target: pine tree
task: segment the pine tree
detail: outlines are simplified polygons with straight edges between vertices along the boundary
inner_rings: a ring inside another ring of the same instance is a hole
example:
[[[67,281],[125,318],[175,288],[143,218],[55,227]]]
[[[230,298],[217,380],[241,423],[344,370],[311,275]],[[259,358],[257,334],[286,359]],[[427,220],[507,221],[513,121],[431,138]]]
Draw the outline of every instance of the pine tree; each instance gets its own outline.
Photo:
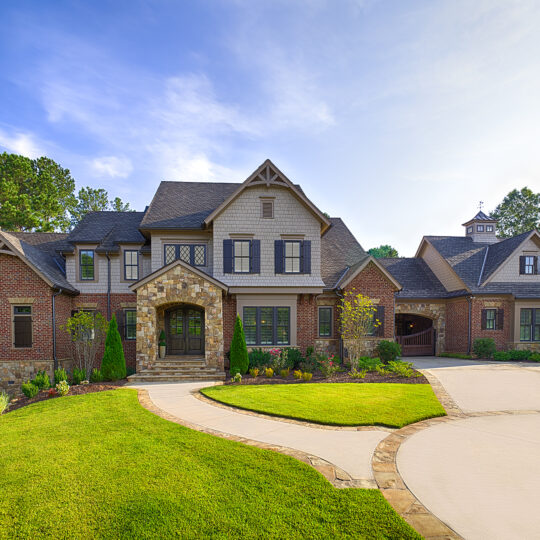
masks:
[[[116,380],[126,378],[126,364],[121,340],[115,316],[113,315],[108,328],[105,344],[105,349],[101,367],[101,371],[102,375],[105,380]]]
[[[234,332],[230,350],[230,372],[233,376],[237,373],[245,374],[248,370],[249,366],[249,359],[242,322],[239,316],[237,315],[235,323]]]

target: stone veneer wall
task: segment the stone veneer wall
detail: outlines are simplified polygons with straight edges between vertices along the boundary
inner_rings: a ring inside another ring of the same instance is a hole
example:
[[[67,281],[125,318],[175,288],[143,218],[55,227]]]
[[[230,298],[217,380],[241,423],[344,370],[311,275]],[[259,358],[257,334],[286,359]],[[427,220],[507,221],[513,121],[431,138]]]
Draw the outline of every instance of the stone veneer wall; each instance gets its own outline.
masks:
[[[158,357],[158,338],[161,330],[159,316],[165,308],[178,304],[190,304],[203,307],[205,311],[205,353],[206,365],[223,369],[224,363],[223,336],[223,312],[222,289],[194,273],[179,263],[164,273],[158,275],[137,289],[137,371],[151,367]]]
[[[442,302],[439,303],[419,300],[418,301],[408,300],[398,300],[396,301],[395,314],[411,314],[418,315],[432,319],[436,334],[436,354],[445,351],[446,341],[446,304]]]

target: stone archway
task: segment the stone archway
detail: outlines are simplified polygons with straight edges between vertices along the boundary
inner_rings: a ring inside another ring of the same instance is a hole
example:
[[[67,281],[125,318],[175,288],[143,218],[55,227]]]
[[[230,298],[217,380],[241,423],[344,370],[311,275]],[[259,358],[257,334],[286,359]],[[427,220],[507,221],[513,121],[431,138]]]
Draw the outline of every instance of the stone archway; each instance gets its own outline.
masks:
[[[207,367],[223,369],[224,362],[223,339],[223,322],[222,295],[226,286],[180,261],[175,262],[148,276],[132,287],[137,293],[137,371],[150,368],[158,357],[158,345],[159,335],[165,328],[165,311],[175,305],[193,305],[204,311],[204,356]]]
[[[445,303],[423,302],[397,302],[395,308],[395,314],[407,314],[421,316],[432,320],[436,335],[436,354],[445,350],[446,307]]]

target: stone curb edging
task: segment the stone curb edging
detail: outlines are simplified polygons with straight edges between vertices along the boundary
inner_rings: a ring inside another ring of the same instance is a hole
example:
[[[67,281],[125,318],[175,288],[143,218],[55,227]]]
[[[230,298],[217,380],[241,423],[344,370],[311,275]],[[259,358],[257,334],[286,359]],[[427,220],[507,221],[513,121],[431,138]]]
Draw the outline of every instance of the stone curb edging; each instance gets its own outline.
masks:
[[[338,426],[321,424],[289,418],[271,415],[240,408],[209,398],[196,389],[191,391],[191,395],[197,399],[212,406],[219,407],[232,412],[261,418],[269,420],[288,423],[316,429],[340,431],[382,431],[390,433],[396,432],[397,428],[381,426]]]
[[[311,466],[321,474],[336,488],[352,488],[377,489],[377,485],[375,481],[370,479],[354,479],[345,471],[324,459],[298,450],[282,446],[269,444],[218,431],[185,421],[163,410],[154,404],[151,399],[147,390],[141,388],[137,389],[139,402],[141,406],[156,415],[164,419],[194,430],[262,449],[274,451],[290,456]]]

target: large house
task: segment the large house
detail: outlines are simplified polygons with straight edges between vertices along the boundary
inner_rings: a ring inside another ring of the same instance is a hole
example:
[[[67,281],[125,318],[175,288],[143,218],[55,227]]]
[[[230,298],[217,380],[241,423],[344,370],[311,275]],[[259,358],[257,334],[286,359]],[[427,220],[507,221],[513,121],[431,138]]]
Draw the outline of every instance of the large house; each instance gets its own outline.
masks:
[[[89,212],[70,234],[0,232],[0,387],[16,386],[39,370],[71,365],[71,345],[63,326],[74,310],[98,311],[108,318],[117,315],[128,366],[136,371],[135,380],[151,380],[223,377],[236,314],[242,318],[248,347],[295,346],[346,355],[339,333],[338,306],[344,293],[353,289],[370,297],[376,305],[376,317],[380,322],[366,344],[372,350],[380,339],[398,339],[405,354],[432,354],[446,351],[467,353],[476,337],[493,337],[499,348],[540,348],[540,236],[536,230],[501,241],[495,235],[496,222],[481,212],[465,224],[464,237],[424,236],[414,258],[376,259],[367,254],[340,218],[329,218],[310,201],[300,186],[293,183],[268,159],[243,183],[162,182],[145,212]],[[159,359],[158,340],[162,330],[166,334],[167,358]]]

